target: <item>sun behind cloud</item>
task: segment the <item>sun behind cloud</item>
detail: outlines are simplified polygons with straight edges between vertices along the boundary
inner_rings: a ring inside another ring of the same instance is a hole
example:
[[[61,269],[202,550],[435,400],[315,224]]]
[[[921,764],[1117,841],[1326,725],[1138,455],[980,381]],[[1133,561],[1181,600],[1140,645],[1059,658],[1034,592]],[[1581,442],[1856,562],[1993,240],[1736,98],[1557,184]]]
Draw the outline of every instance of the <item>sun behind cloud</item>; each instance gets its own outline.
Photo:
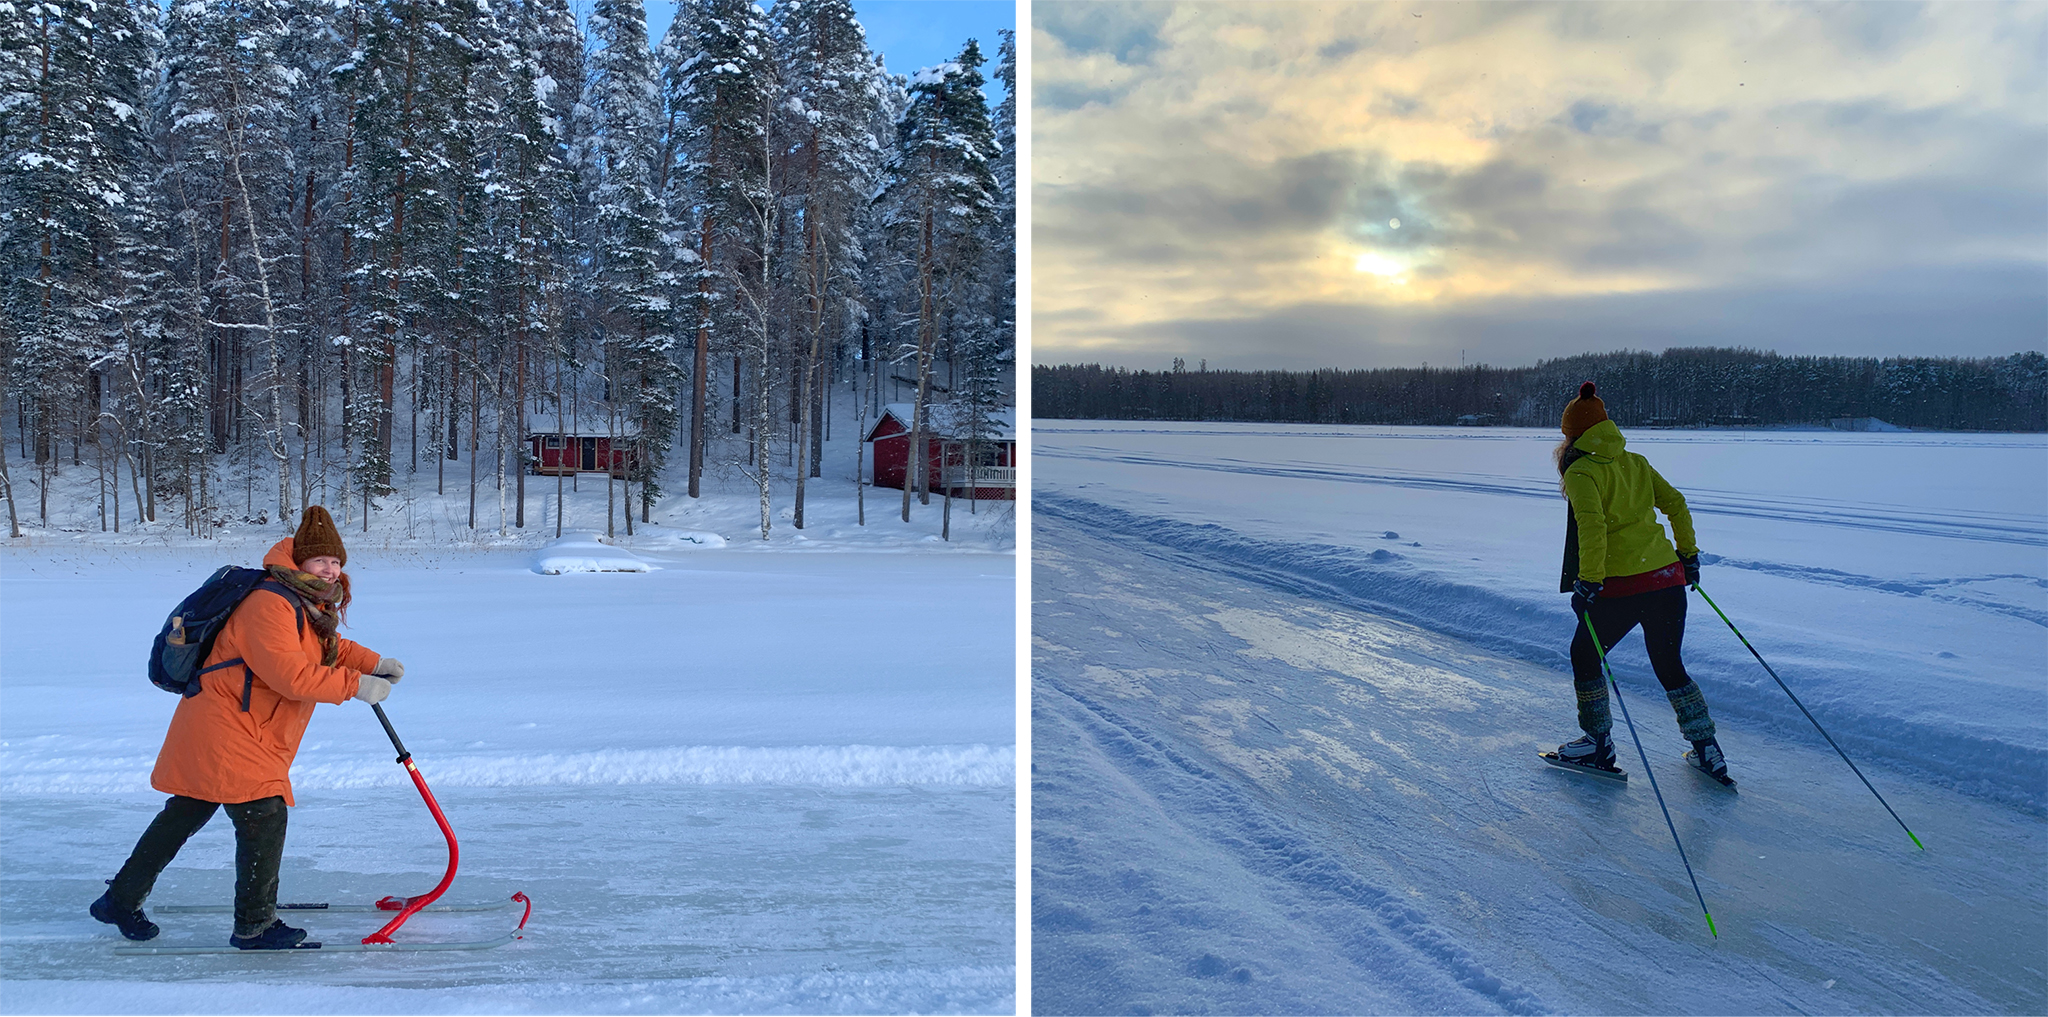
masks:
[[[1996,346],[2025,335],[2047,272],[2048,77],[2024,42],[2048,35],[2048,5],[1779,7],[1637,4],[1425,5],[1376,4],[1048,3],[1034,7],[1034,357],[1051,363],[1084,348],[1210,353],[1173,340],[1188,324],[1272,321],[1312,306],[1367,322],[1387,308],[1413,314],[1404,329],[1453,349],[1519,330],[1489,315],[1542,313],[1562,322],[1613,299],[1701,293],[1729,344],[1756,344],[1755,325],[1815,341],[1852,332],[1795,325],[1780,311],[1789,292],[1822,319],[1865,300],[1846,291],[1902,301],[1899,278],[1931,291],[1986,264],[1998,298],[1965,307],[1992,326],[1943,329]],[[1646,334],[1702,318],[1668,313],[1640,317]],[[1352,353],[1367,357],[1375,335],[1363,325]],[[1216,354],[1249,361],[1256,351],[1241,344]],[[1835,341],[1868,343],[1869,329]]]

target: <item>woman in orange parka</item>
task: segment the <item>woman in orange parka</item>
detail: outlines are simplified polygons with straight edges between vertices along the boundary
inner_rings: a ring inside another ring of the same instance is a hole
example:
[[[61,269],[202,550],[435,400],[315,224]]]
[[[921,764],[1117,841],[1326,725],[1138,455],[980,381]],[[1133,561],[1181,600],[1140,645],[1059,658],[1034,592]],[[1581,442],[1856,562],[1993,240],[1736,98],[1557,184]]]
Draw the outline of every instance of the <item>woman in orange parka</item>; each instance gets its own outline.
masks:
[[[237,831],[235,919],[230,944],[243,949],[278,949],[294,947],[306,934],[277,919],[275,909],[288,806],[294,804],[288,773],[317,702],[340,704],[352,698],[374,704],[385,698],[404,672],[403,665],[335,634],[351,598],[345,548],[327,510],[311,505],[294,536],[277,542],[263,559],[269,575],[231,614],[207,659],[199,693],[180,700],[152,775],[152,787],[172,795],[103,895],[89,908],[92,916],[138,941],[154,937],[159,929],[139,910],[159,875],[189,838],[224,805]]]

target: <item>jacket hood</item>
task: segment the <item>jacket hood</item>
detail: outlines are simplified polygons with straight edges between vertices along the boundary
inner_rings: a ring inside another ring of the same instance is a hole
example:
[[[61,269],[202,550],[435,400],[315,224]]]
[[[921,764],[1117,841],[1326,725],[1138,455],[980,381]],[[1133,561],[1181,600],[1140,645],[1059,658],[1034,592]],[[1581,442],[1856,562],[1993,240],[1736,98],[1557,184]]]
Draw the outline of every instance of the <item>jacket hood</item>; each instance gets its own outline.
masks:
[[[1625,440],[1618,428],[1611,420],[1603,420],[1595,424],[1573,443],[1573,447],[1577,448],[1593,456],[1604,459],[1611,459],[1619,455],[1625,448]]]
[[[287,537],[277,542],[265,555],[262,562],[265,567],[274,565],[296,570],[299,568],[293,557],[294,543],[293,538]]]

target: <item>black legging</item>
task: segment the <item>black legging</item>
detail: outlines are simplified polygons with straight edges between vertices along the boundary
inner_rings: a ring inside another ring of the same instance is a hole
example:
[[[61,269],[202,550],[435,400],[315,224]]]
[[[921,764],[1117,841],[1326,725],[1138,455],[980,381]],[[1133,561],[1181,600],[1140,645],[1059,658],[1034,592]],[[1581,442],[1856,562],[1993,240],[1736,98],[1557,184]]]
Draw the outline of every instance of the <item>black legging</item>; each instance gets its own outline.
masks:
[[[246,936],[260,933],[274,918],[288,810],[281,795],[224,806],[236,829],[235,933]],[[222,805],[184,796],[172,796],[146,830],[109,888],[110,901],[119,909],[138,910],[152,890],[159,875],[193,834],[199,831]]]
[[[1678,586],[1625,597],[1598,597],[1592,602],[1590,614],[1602,647],[1611,655],[1617,643],[1639,624],[1643,630],[1644,645],[1655,674],[1667,692],[1677,692],[1692,681],[1683,666],[1680,651],[1687,609],[1685,586]],[[1588,635],[1583,618],[1587,603],[1575,595],[1572,599],[1574,613],[1581,616],[1569,649],[1576,685],[1590,684],[1604,687],[1599,654]]]
[[[1665,689],[1682,735],[1696,744],[1713,739],[1716,731],[1703,694],[1684,669],[1680,654],[1687,605],[1684,587],[1672,587],[1633,596],[1595,599],[1590,606],[1576,594],[1572,601],[1575,613],[1581,615],[1570,647],[1580,727],[1589,735],[1606,736],[1612,728],[1607,685],[1601,668],[1600,655],[1586,629],[1585,616],[1589,613],[1604,649],[1609,651],[1638,624],[1643,627],[1645,646],[1655,674]]]

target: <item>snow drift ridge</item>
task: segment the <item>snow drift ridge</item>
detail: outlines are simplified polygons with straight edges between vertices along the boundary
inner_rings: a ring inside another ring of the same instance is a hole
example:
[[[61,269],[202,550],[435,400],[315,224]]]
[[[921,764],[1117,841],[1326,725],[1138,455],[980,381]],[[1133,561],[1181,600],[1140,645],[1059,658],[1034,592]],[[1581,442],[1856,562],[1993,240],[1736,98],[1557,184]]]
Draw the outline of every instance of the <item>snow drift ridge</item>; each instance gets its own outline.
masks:
[[[803,785],[865,787],[921,784],[1007,787],[1014,783],[1015,747],[978,745],[940,746],[826,746],[748,747],[694,746],[637,750],[609,750],[521,755],[434,755],[419,762],[423,773],[434,788],[676,784],[719,785]],[[27,757],[17,748],[0,755],[0,794],[145,793],[154,757],[91,754]],[[295,791],[326,790],[408,784],[404,770],[394,765],[370,765],[359,755],[328,755],[316,762],[294,765],[291,776]]]

